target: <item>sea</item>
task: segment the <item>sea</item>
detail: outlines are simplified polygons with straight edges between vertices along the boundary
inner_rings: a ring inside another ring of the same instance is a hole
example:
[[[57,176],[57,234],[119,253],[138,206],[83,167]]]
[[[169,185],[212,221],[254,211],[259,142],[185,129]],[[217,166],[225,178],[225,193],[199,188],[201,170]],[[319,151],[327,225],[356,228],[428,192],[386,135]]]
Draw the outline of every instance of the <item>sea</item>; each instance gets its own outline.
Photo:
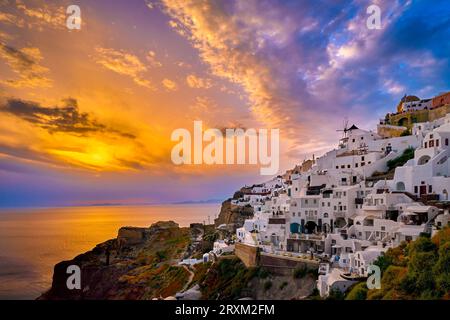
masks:
[[[51,284],[54,265],[60,261],[72,259],[76,256],[93,248],[97,244],[116,237],[120,227],[125,226],[148,227],[154,222],[172,220],[176,222],[181,226],[187,226],[191,223],[198,222],[212,223],[220,210],[220,204],[209,204],[148,205],[144,206],[93,206],[50,208],[0,209],[0,299],[34,299],[50,288]]]

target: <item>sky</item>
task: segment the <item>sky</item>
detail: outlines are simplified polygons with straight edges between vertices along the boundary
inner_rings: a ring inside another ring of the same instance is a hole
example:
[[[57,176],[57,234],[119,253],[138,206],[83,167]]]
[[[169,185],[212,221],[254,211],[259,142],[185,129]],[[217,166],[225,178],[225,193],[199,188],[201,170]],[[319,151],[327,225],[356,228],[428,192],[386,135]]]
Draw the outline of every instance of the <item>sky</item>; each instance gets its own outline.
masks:
[[[426,99],[450,89],[450,1],[425,1],[321,1],[229,0],[225,1],[193,0],[144,0],[48,1],[0,0],[0,207],[82,205],[105,203],[141,204],[216,199],[225,199],[243,185],[261,182],[270,177],[260,175],[258,165],[174,165],[170,156],[174,143],[170,138],[176,128],[192,129],[194,120],[202,120],[205,128],[278,128],[280,132],[280,173],[309,158],[320,155],[337,146],[344,119],[364,129],[375,129],[378,122],[388,112],[393,112],[402,96],[412,94]],[[67,6],[76,4],[81,10],[81,30],[69,30],[66,25]],[[367,29],[367,8],[374,3],[381,9],[381,29]]]

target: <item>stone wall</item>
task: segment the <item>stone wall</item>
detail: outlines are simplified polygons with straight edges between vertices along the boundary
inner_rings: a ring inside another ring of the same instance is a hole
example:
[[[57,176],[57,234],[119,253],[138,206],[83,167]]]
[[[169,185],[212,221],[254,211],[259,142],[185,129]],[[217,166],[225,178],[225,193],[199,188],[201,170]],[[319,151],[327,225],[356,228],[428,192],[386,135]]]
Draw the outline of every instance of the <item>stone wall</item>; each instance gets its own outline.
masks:
[[[123,227],[119,229],[117,239],[120,245],[131,245],[140,243],[144,241],[145,239],[146,231],[148,231],[148,229],[147,228],[129,227]]]
[[[296,268],[318,269],[319,263],[315,261],[311,261],[292,257],[278,256],[272,254],[262,253],[261,252],[259,260],[259,265],[263,267],[271,272],[275,274],[286,275],[291,275]]]
[[[408,127],[406,128],[411,129],[414,123],[432,121],[444,117],[448,113],[450,113],[450,104],[448,104],[443,106],[429,110],[425,109],[426,110],[421,110],[410,112],[401,113],[392,115],[389,116],[389,121],[388,121],[390,125]]]
[[[406,131],[407,129],[406,127],[402,126],[382,125],[378,125],[377,128],[377,132],[381,137],[385,138],[400,137],[402,133]]]
[[[236,243],[235,246],[235,254],[246,266],[247,267],[254,267],[258,265],[258,256],[259,256],[257,247],[247,245],[240,243]]]

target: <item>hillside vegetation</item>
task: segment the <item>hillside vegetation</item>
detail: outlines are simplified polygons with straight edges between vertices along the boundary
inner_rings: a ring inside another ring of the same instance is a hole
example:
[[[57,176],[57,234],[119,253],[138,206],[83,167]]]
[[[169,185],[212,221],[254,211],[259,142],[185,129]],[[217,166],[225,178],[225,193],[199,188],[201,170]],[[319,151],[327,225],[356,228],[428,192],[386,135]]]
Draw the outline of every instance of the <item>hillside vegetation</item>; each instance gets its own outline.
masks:
[[[368,290],[365,283],[360,283],[354,286],[347,295],[345,299],[354,300],[363,300],[367,299],[372,300],[423,299],[450,299],[450,227],[446,227],[440,231],[431,239],[427,237],[423,236],[408,244],[404,243],[396,248],[390,249],[383,255],[378,258],[375,264],[379,266],[382,272],[381,289],[377,290]]]

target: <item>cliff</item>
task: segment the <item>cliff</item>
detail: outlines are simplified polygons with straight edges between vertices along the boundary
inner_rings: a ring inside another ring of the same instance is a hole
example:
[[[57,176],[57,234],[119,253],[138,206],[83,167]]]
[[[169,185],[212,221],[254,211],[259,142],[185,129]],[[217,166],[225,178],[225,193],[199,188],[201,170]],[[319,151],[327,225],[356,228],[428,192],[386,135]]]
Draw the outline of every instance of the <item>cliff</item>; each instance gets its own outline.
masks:
[[[200,258],[212,248],[212,244],[218,235],[212,225],[191,224],[190,228],[180,228],[175,222],[158,222],[147,228],[124,227],[119,230],[117,238],[98,244],[94,249],[67,261],[63,261],[55,265],[51,288],[38,299],[43,300],[116,300],[120,299],[133,300],[172,298],[182,291],[181,299],[238,299],[242,298],[265,299],[302,299],[312,293],[315,286],[315,276],[307,275],[300,279],[290,274],[284,275],[273,274],[262,267],[246,267],[242,261],[233,255],[225,255],[206,263],[199,263],[192,267],[177,265],[181,259],[192,258]],[[68,278],[67,268],[72,265],[80,266],[81,274],[81,289],[68,290],[66,282]]]
[[[100,244],[90,251],[80,255],[71,260],[61,262],[55,265],[51,289],[43,294],[39,299],[139,299],[149,299],[170,296],[181,290],[188,281],[190,274],[188,269],[178,265],[178,261],[193,254],[198,250],[195,240],[202,231],[198,228],[180,228],[175,222],[158,222],[147,228],[124,227],[119,230],[118,237]],[[67,268],[71,265],[79,266],[81,271],[81,289],[68,290],[66,283],[68,277]]]
[[[250,206],[238,206],[231,203],[232,199],[228,199],[222,203],[220,212],[218,216],[214,221],[215,226],[216,228],[224,224],[227,226],[227,230],[234,233],[236,229],[243,226],[245,219],[250,219],[253,215],[253,208]]]

